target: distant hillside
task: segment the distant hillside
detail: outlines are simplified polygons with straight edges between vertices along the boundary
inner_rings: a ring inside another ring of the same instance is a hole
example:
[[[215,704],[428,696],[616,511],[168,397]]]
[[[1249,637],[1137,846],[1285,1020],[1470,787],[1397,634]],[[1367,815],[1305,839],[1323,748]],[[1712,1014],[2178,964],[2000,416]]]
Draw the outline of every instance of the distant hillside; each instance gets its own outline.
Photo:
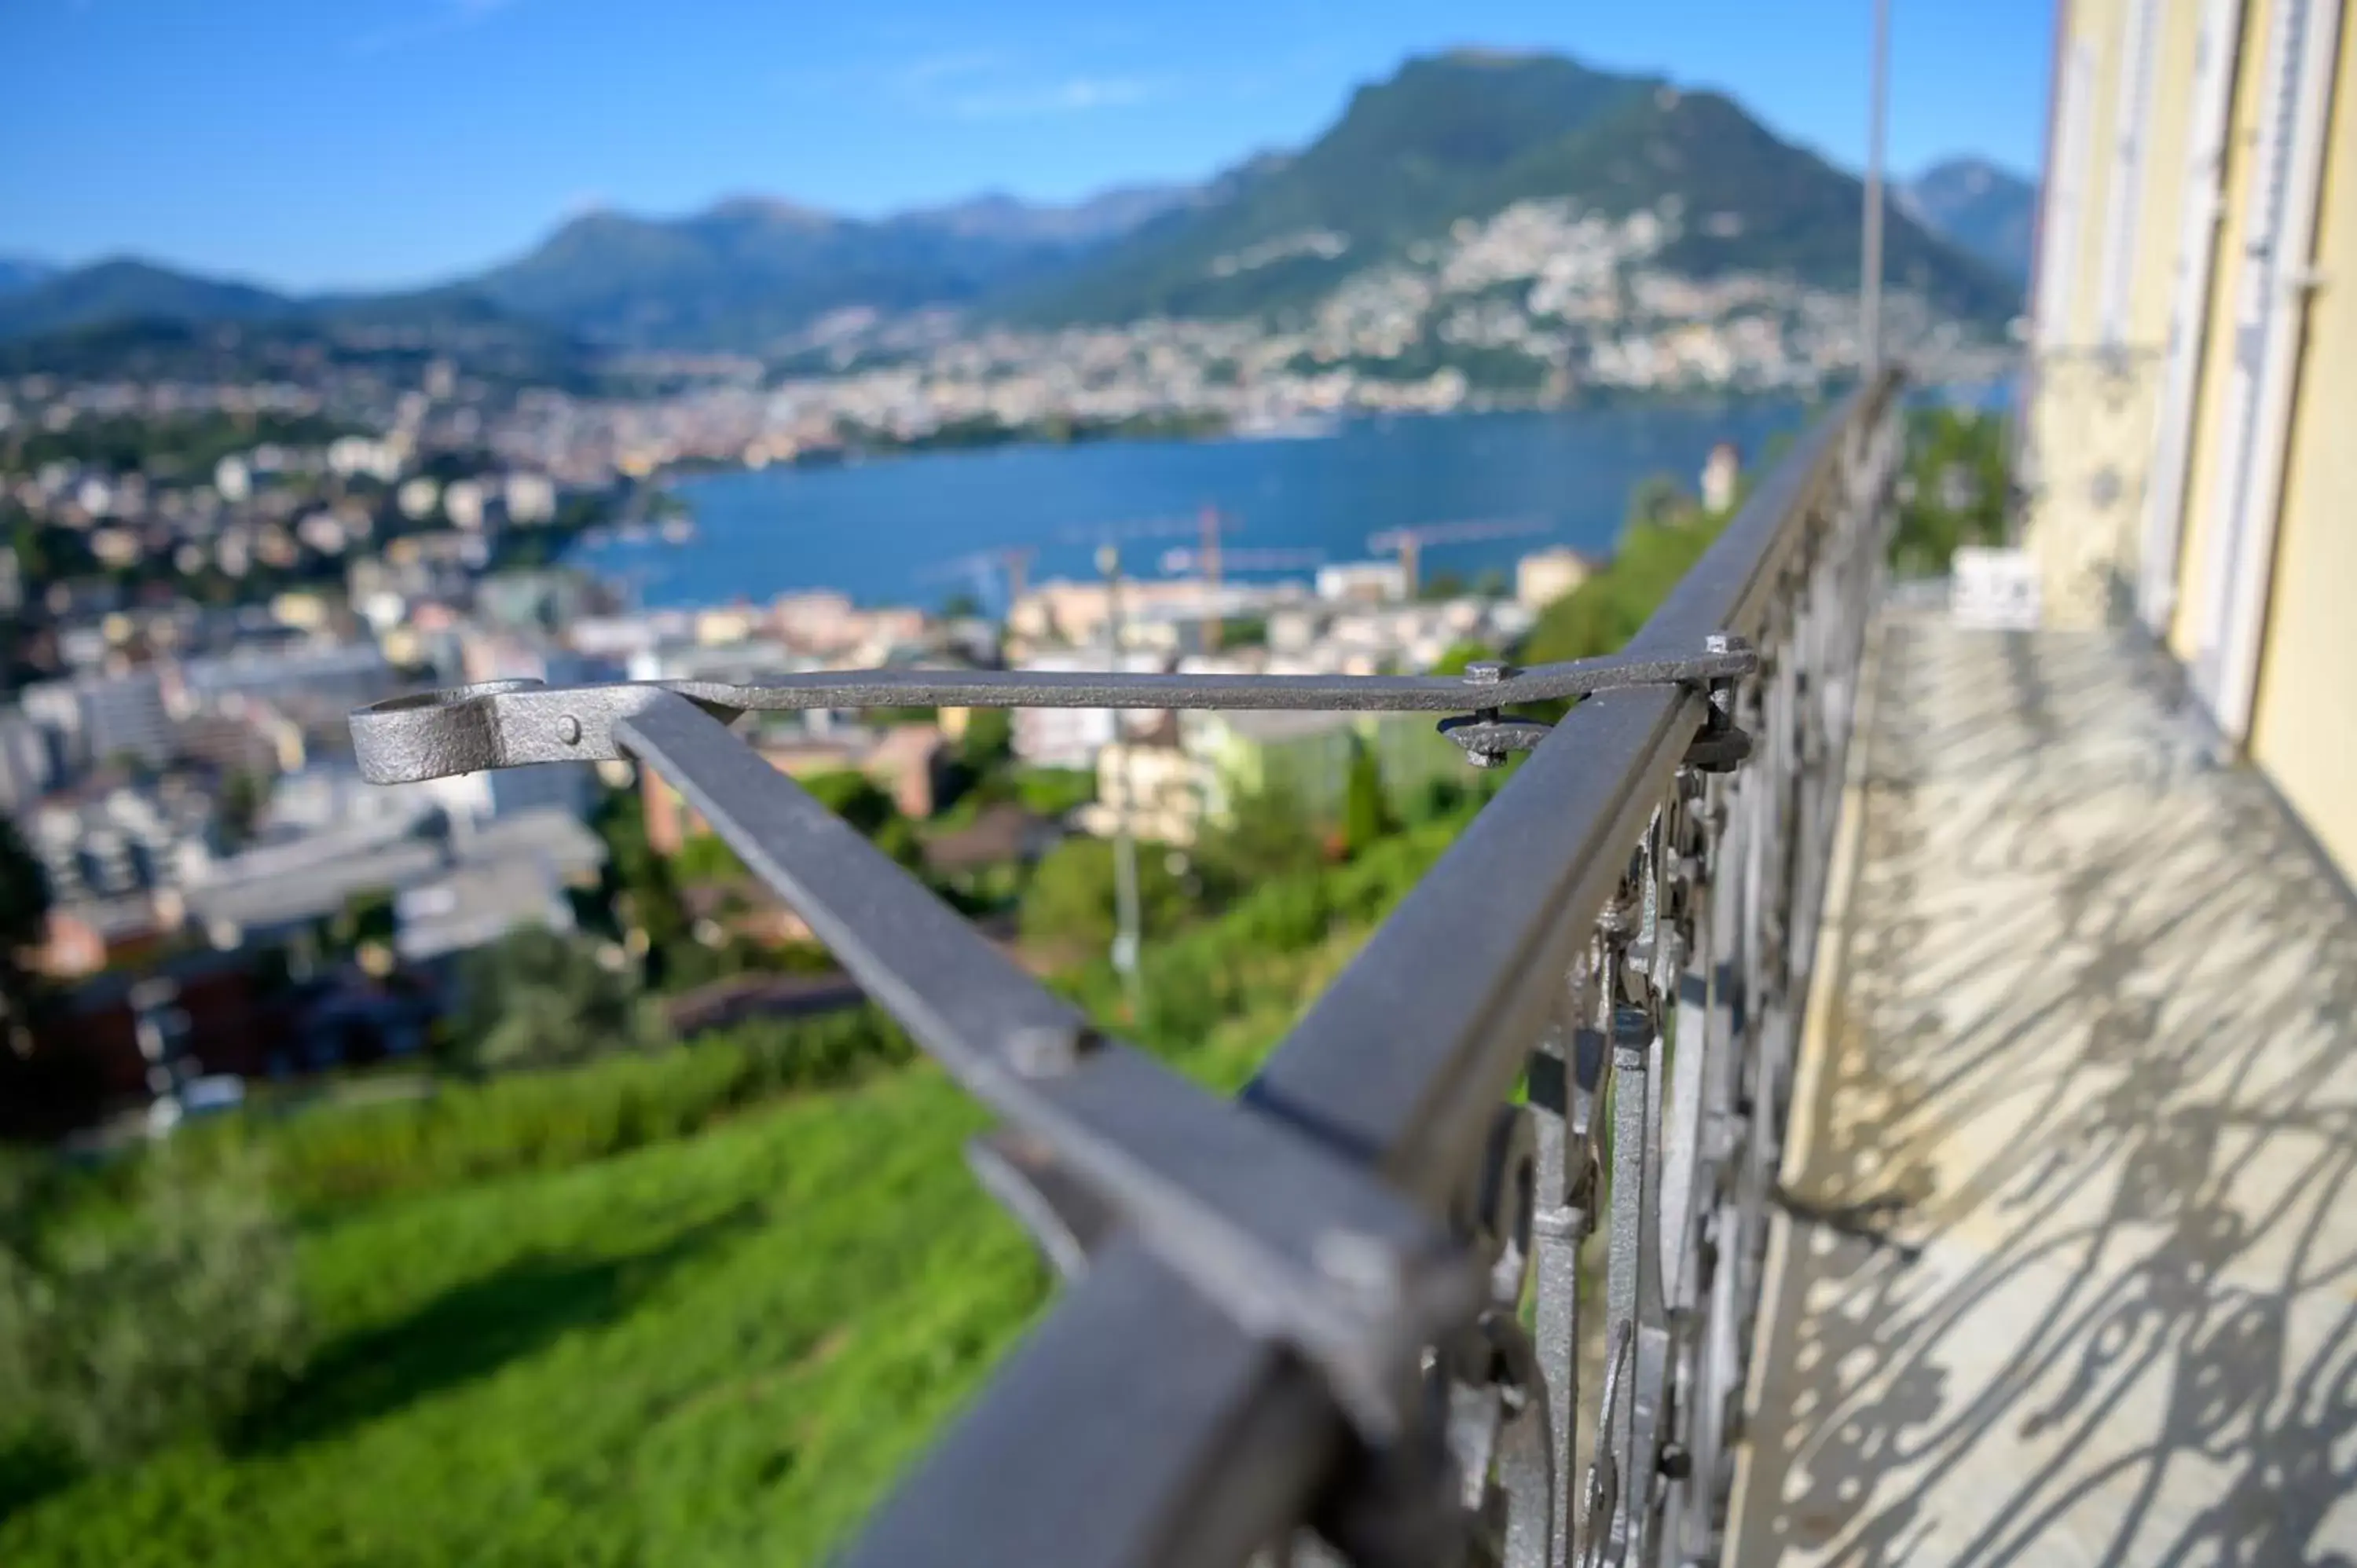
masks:
[[[518,318],[470,289],[443,288],[401,294],[296,298],[139,263],[110,263],[64,274],[16,295],[0,295],[0,374],[42,371],[137,378],[241,379],[256,374],[293,373],[319,360],[418,360],[437,355],[458,358],[477,374],[546,383],[579,383],[589,372],[589,357],[580,343],[555,328]]]
[[[1563,196],[1616,216],[1675,199],[1682,211],[1679,235],[1658,255],[1660,265],[1690,275],[1707,278],[1737,271],[1779,273],[1829,290],[1855,290],[1860,277],[1862,182],[1803,148],[1783,142],[1722,93],[1661,89],[1576,134],[1533,151],[1502,171],[1483,198],[1491,209],[1533,196]],[[2001,318],[2018,307],[2018,288],[1900,211],[1891,212],[1885,233],[1886,276],[1892,286],[1913,289],[1954,314],[1986,320]]]
[[[124,260],[41,277],[0,270],[0,339],[73,338],[79,356],[99,344],[139,340],[91,330],[285,322],[343,344],[460,345],[517,366],[576,358],[580,346],[775,351],[804,346],[817,319],[847,307],[891,315],[945,306],[1034,324],[1261,315],[1314,304],[1349,277],[1447,241],[1461,220],[1485,220],[1523,202],[1562,198],[1613,217],[1648,209],[1674,219],[1654,264],[1692,277],[1759,271],[1842,292],[1857,287],[1860,192],[1857,179],[1771,133],[1721,93],[1679,91],[1658,79],[1598,71],[1558,56],[1464,50],[1408,61],[1388,80],[1359,88],[1334,125],[1303,150],[1255,156],[1202,186],[1135,186],[1060,208],[995,195],[870,220],[748,198],[675,220],[600,211],[570,220],[529,254],[441,289],[307,299]],[[1987,166],[1958,162],[1932,171],[1897,201],[1887,246],[1892,279],[1954,315],[1996,322],[2018,308],[2019,280],[1965,252],[2025,265],[2030,195],[2026,184]]]
[[[1087,245],[1119,237],[1166,211],[1200,200],[1205,188],[1180,184],[1148,184],[1111,188],[1069,206],[1034,204],[998,191],[937,208],[915,209],[892,220],[904,225],[933,228],[959,236],[1006,243]]]
[[[1562,58],[1462,51],[1409,62],[1389,81],[1359,89],[1338,124],[1295,156],[1259,159],[1225,177],[1222,199],[1168,211],[1069,276],[1033,289],[1013,305],[1017,314],[1046,320],[1121,320],[1158,314],[1211,317],[1244,314],[1313,297],[1398,244],[1443,230],[1453,219],[1479,211],[1493,177],[1514,159],[1652,91],[1650,81],[1596,71]]]
[[[1902,188],[1902,203],[1926,227],[2017,281],[2025,283],[2030,271],[2039,192],[2035,182],[1978,157],[1960,157],[1939,163]]]
[[[299,319],[345,328],[481,332],[499,316],[511,331],[531,321],[539,332],[614,345],[768,349],[831,309],[866,306],[888,313],[963,303],[1060,272],[1092,249],[1175,209],[1207,199],[1202,188],[1179,185],[1119,188],[1071,206],[1030,204],[1002,195],[871,220],[853,220],[776,201],[740,199],[677,220],[599,211],[569,221],[528,255],[452,286],[393,295],[298,297],[126,259],[65,272],[0,261],[0,340],[72,336],[101,328],[138,327],[135,333],[81,339],[81,346],[174,336],[156,328]]]
[[[1458,53],[1411,61],[1391,81],[1360,90],[1340,121],[1304,152],[1243,185],[1226,203],[1172,210],[1067,277],[1033,289],[1011,308],[1038,320],[1119,320],[1157,314],[1214,316],[1256,313],[1315,298],[1354,272],[1397,255],[1411,242],[1442,237],[1458,218],[1487,216],[1520,200],[1566,197],[1617,216],[1673,202],[1685,214],[1679,235],[1658,258],[1668,269],[1703,277],[1737,270],[1781,273],[1822,288],[1857,287],[1862,195],[1858,180],[1774,134],[1718,92],[1681,92],[1654,79],[1604,74],[1556,57]],[[1993,320],[2015,308],[2015,288],[1900,213],[1890,226],[1887,251],[1893,278],[1956,313]]]
[[[16,293],[47,281],[57,274],[59,269],[47,263],[23,257],[0,257],[0,295]]]
[[[1091,248],[1192,199],[1185,188],[1120,190],[1070,208],[1034,207],[1002,196],[870,222],[772,201],[737,199],[681,220],[656,220],[605,211],[574,220],[531,254],[484,275],[475,285],[505,307],[604,342],[766,350],[830,310],[866,306],[888,313],[963,304],[1057,274]]]
[[[121,259],[60,273],[19,290],[0,295],[0,338],[65,331],[113,322],[136,319],[188,323],[250,320],[285,313],[294,304],[285,296],[253,285],[199,277],[135,259]]]

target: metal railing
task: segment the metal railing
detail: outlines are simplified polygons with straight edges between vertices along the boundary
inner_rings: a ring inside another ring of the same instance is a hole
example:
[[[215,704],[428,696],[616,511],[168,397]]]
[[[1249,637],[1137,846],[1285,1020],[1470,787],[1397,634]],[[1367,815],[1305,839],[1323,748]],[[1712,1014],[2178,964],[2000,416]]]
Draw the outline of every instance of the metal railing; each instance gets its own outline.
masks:
[[[1329,1550],[1365,1564],[1711,1562],[1720,1549],[1779,1147],[1900,424],[1895,379],[1853,393],[1775,468],[1622,655],[1520,671],[1480,667],[1461,680],[868,672],[813,674],[762,687],[656,683],[560,689],[509,682],[393,702],[353,715],[361,766],[380,782],[548,760],[629,757],[662,774],[931,1054],[1004,1122],[974,1149],[975,1170],[1071,1281],[1060,1302],[869,1524],[845,1560],[877,1568],[1028,1568],[1308,1561]],[[1280,1045],[1237,1101],[1222,1100],[1094,1027],[725,727],[741,711],[874,703],[1337,708],[1456,712],[1447,728],[1480,764],[1532,754]],[[1602,1375],[1583,1453],[1581,1244],[1602,1227]],[[1498,710],[1565,695],[1584,698],[1552,729]]]

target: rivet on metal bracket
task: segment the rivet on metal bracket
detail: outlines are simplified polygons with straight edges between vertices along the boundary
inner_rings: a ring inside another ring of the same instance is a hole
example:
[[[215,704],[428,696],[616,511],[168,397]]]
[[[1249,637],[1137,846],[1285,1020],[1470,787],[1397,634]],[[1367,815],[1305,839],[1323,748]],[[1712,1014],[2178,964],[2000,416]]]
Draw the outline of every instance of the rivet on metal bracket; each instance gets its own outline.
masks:
[[[1437,726],[1440,733],[1459,746],[1473,767],[1488,769],[1502,767],[1513,752],[1534,748],[1552,728],[1543,721],[1503,717],[1500,709],[1492,706],[1478,709],[1473,714],[1442,720]],[[1510,665],[1492,660],[1469,661],[1463,673],[1464,682],[1470,686],[1497,686],[1515,673]]]

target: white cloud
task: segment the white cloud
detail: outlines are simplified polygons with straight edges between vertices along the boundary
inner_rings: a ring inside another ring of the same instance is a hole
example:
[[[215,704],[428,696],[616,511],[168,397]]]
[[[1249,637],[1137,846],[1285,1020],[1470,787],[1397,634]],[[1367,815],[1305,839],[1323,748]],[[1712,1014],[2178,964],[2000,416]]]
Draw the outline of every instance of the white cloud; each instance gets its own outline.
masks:
[[[918,95],[934,92],[962,81],[1006,73],[1014,65],[1009,56],[999,50],[974,50],[926,56],[908,64],[896,73],[896,85],[904,91]]]
[[[1030,117],[1076,113],[1138,105],[1162,95],[1159,85],[1144,78],[1119,76],[1076,76],[1050,82],[950,94],[941,107],[957,117],[972,119]]]
[[[966,120],[1039,117],[1071,114],[1133,106],[1163,96],[1168,84],[1156,79],[1129,74],[1058,73],[1042,70],[1001,49],[978,49],[930,54],[884,72],[883,82],[891,95],[919,113]]]

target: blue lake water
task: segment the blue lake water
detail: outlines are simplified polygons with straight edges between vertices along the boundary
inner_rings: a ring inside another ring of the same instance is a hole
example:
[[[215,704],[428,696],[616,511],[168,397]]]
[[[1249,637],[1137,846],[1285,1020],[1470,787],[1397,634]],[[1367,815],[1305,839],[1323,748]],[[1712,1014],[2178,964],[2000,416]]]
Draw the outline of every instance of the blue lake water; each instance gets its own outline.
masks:
[[[1803,403],[1751,402],[1724,406],[1361,419],[1321,439],[1123,442],[911,455],[823,468],[777,468],[694,478],[675,486],[696,515],[697,537],[683,545],[613,541],[576,552],[580,564],[633,585],[647,607],[716,604],[814,587],[845,591],[863,602],[933,604],[963,588],[996,608],[997,584],[956,564],[983,552],[1031,546],[1030,580],[1090,575],[1096,542],[1105,530],[1122,531],[1125,570],[1158,575],[1165,551],[1192,543],[1178,528],[1208,503],[1234,519],[1223,546],[1229,552],[1319,552],[1329,562],[1367,558],[1369,534],[1394,527],[1469,519],[1531,519],[1537,533],[1429,547],[1422,570],[1472,576],[1552,543],[1607,553],[1620,530],[1632,486],[1652,474],[1671,474],[1691,489],[1714,442],[1733,440],[1749,466],[1768,441],[1807,422]],[[1250,570],[1232,561],[1231,576],[1307,575],[1308,567]],[[1159,519],[1173,525],[1162,533],[1135,528]]]

